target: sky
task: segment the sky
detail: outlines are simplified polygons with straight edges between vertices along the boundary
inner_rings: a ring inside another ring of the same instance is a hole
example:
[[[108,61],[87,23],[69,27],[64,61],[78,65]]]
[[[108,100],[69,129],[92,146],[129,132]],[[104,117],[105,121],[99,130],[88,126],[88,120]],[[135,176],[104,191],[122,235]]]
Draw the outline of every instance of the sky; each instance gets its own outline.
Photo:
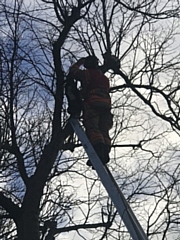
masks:
[[[59,234],[61,235],[56,239],[59,240],[61,239],[66,240],[82,240],[82,237],[78,236],[78,234],[73,231],[73,232]],[[74,182],[74,184],[81,185],[81,188],[80,188],[78,193],[76,193],[80,195],[81,197],[84,192],[85,187],[86,187],[85,183],[83,179],[80,180],[78,180],[78,183]],[[174,144],[178,142],[179,140],[179,138],[176,133],[170,133],[168,136],[170,142],[174,143]],[[133,142],[138,139],[141,139],[141,137],[136,135],[137,134],[132,132],[131,135],[131,141]],[[86,239],[86,240],[91,239],[92,239],[91,236],[86,230],[82,230],[83,234]],[[159,122],[153,130],[160,131],[162,126],[160,126],[160,120]],[[34,3],[34,1],[33,0],[29,1],[30,0],[25,0],[25,4]],[[145,206],[147,207],[147,209],[151,207],[153,205],[152,202],[149,202],[149,205]],[[174,236],[169,236],[168,240],[174,240]],[[77,218],[80,217],[80,212],[76,212]],[[154,120],[154,124],[157,123],[157,119],[155,117],[155,119],[151,121],[153,122]],[[125,139],[125,142],[129,142],[129,139]],[[154,240],[158,239],[156,237],[152,239]],[[121,154],[120,151],[119,154]],[[93,175],[94,177],[94,172]],[[143,133],[142,134],[143,136]],[[123,144],[123,141],[122,142]],[[134,166],[135,168],[135,165]]]

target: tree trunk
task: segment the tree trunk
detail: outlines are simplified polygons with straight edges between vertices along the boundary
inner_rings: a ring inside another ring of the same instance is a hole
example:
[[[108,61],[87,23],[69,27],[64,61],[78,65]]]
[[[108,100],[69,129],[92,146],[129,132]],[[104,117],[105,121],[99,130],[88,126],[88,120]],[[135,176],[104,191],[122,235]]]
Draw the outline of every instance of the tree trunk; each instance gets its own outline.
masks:
[[[18,236],[18,240],[40,240],[39,223],[39,208],[41,197],[43,193],[43,185],[41,181],[37,182],[35,177],[34,181],[31,177],[31,179],[27,187],[22,206],[20,215],[16,220],[17,230]]]
[[[30,206],[29,208],[27,208],[22,212],[21,216],[17,221],[17,228],[18,240],[40,240],[39,231],[39,220],[38,222],[39,216],[39,211],[31,208]]]

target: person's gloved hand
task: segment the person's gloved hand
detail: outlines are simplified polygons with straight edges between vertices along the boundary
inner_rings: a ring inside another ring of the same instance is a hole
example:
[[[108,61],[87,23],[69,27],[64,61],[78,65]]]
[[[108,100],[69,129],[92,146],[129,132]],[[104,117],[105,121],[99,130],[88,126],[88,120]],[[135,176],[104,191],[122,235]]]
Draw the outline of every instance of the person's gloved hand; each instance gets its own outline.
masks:
[[[120,67],[120,60],[114,55],[109,56],[105,53],[103,56],[104,60],[104,62],[107,68],[110,69],[115,70],[113,71],[118,71]]]

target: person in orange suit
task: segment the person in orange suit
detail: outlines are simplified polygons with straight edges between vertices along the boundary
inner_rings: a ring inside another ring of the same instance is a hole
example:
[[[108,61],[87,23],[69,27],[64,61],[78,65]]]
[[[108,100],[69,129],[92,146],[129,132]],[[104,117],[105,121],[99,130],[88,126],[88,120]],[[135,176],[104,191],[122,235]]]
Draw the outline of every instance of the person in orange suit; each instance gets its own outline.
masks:
[[[111,128],[113,123],[112,119],[111,108],[111,99],[109,93],[110,83],[109,85],[109,80],[101,71],[98,65],[98,59],[94,56],[89,56],[85,58],[82,58],[70,67],[69,74],[75,79],[81,82],[83,101],[83,112],[84,124],[86,131],[86,133],[89,139],[97,154],[101,160],[103,164],[109,163],[109,154],[111,147],[111,140],[109,135],[109,131]],[[88,166],[92,166],[90,160],[88,160],[87,163]],[[80,65],[84,65],[85,69],[84,70],[80,69]]]

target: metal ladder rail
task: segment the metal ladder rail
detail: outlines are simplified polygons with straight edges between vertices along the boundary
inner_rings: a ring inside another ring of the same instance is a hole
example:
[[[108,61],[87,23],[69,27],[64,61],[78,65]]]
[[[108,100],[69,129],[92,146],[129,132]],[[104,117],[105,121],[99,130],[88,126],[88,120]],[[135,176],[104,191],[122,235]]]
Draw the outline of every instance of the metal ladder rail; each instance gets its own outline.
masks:
[[[104,167],[108,173],[108,174],[116,188],[117,192],[118,190],[119,195],[121,198],[123,202],[125,207],[126,207],[126,211],[128,211],[129,216],[131,219],[135,229],[136,229],[138,236],[140,236],[141,238],[138,239],[147,239],[147,237],[139,222],[136,217],[130,206],[124,196],[117,183],[111,173],[108,167],[105,165]],[[143,238],[141,237],[142,234]],[[123,221],[123,216],[122,219]]]
[[[80,124],[78,120],[79,119],[71,118],[70,117],[69,121],[78,137],[82,144],[92,163],[101,181],[109,195],[111,199],[119,213],[133,240],[146,240],[148,239],[145,233],[133,212],[121,191],[118,186],[112,175],[107,167],[108,166],[104,166],[99,158],[96,153]]]

